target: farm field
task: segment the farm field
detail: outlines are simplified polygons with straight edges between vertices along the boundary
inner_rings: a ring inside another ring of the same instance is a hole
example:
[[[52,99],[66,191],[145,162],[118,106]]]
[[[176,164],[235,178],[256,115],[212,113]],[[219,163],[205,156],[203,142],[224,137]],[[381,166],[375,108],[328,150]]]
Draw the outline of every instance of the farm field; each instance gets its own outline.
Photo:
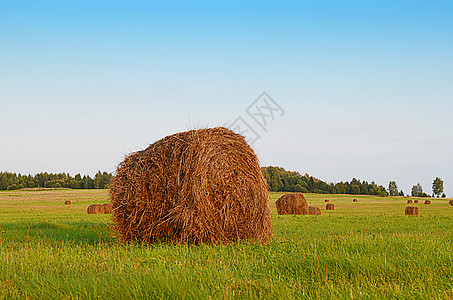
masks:
[[[58,189],[50,190],[0,191],[0,299],[62,299],[83,298],[117,299],[158,298],[217,299],[252,298],[283,299],[302,298],[325,299],[354,298],[453,299],[453,208],[446,199],[432,199],[432,204],[407,204],[407,198],[363,196],[304,194],[309,204],[320,207],[323,213],[319,216],[280,216],[276,214],[275,202],[283,193],[271,193],[271,207],[274,236],[269,246],[245,242],[234,245],[194,246],[159,244],[122,244],[117,241],[110,231],[111,215],[87,215],[86,208],[91,204],[108,202],[108,190],[78,190]],[[419,207],[419,216],[404,216],[404,210],[407,205]],[[335,205],[335,211],[325,211],[325,198]],[[70,200],[72,205],[64,205],[65,200]]]

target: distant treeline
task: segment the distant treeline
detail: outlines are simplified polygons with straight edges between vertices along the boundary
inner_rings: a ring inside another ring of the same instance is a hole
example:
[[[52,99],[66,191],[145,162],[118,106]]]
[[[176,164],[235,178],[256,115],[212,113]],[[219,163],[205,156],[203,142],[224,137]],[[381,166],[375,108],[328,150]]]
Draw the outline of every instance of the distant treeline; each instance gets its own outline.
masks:
[[[385,187],[381,185],[377,185],[374,181],[370,183],[353,178],[350,182],[327,183],[319,179],[313,177],[307,174],[303,175],[294,171],[288,171],[280,167],[269,166],[260,168],[269,186],[269,191],[294,192],[310,193],[333,194],[373,195],[384,196],[388,196],[389,194]],[[399,194],[404,197],[404,193],[400,190]]]
[[[25,188],[35,188],[39,187],[46,188],[60,188],[83,189],[101,189],[108,188],[110,182],[113,176],[112,174],[105,172],[101,173],[100,170],[93,179],[90,176],[77,174],[73,177],[67,173],[54,174],[45,172],[34,175],[24,175],[6,172],[0,172],[0,190],[15,190]]]
[[[349,182],[327,183],[319,179],[313,177],[307,174],[303,175],[294,171],[288,171],[280,167],[269,166],[261,168],[263,175],[269,186],[269,191],[282,192],[296,192],[309,193],[332,194],[372,195],[385,196],[404,196],[403,190],[399,192],[395,182],[390,182],[389,191],[383,185],[378,185],[374,182],[361,181],[354,178]],[[15,190],[25,188],[60,188],[83,189],[107,189],[114,175],[110,173],[98,171],[93,180],[90,176],[77,174],[73,177],[67,173],[54,174],[45,172],[34,175],[24,175],[7,172],[0,172],[0,190]],[[422,188],[419,184],[413,187],[412,196],[427,197],[431,197],[423,192]],[[443,182],[441,182],[441,189],[439,195],[443,192]],[[444,193],[441,197],[445,197]]]

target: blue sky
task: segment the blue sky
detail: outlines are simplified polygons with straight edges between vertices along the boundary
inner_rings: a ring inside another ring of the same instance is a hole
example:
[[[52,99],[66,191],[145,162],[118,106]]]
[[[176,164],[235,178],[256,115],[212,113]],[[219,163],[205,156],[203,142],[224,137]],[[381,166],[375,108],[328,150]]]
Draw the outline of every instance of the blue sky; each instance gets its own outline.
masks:
[[[331,181],[349,180],[354,177],[386,185],[393,179],[407,193],[419,181],[427,192],[431,192],[431,182],[437,176],[444,178],[447,195],[453,196],[453,122],[451,116],[453,109],[453,4],[445,1],[350,1],[231,1],[227,3],[210,1],[154,3],[146,1],[80,1],[69,3],[58,1],[0,1],[0,126],[0,170],[32,174],[41,171],[93,174],[98,170],[113,171],[125,154],[140,149],[171,133],[202,126],[218,126],[245,114],[245,110],[263,91],[267,91],[286,111],[284,116],[273,121],[253,146],[264,165],[277,165]]]

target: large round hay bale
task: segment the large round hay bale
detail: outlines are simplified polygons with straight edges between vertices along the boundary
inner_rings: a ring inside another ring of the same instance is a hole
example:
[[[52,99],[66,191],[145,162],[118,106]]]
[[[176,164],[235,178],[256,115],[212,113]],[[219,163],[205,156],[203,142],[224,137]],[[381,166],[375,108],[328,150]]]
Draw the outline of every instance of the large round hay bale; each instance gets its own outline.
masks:
[[[88,205],[87,212],[89,214],[104,214],[104,207],[100,204],[93,204],[89,206]]]
[[[431,204],[431,201],[429,200],[425,200],[424,204]]]
[[[452,207],[453,205],[453,200],[450,200],[449,203]]]
[[[111,214],[112,212],[113,207],[111,203],[105,203],[107,204],[102,204],[102,205],[104,209],[104,214]]]
[[[329,202],[326,206],[326,210],[334,210],[334,204],[330,203]]]
[[[308,214],[311,215],[321,215],[321,213],[322,213],[320,208],[311,206],[309,206],[308,210]]]
[[[410,199],[406,201],[408,202],[406,203],[412,203],[414,202]]]
[[[114,228],[123,241],[137,240],[150,242],[171,241],[186,243],[227,243],[242,240],[254,240],[266,244],[272,236],[272,229],[268,199],[267,184],[261,172],[257,157],[243,137],[226,128],[219,128],[193,130],[168,136],[154,143],[144,150],[130,154],[120,164],[110,185],[110,196],[113,207]]]
[[[418,215],[418,208],[413,206],[407,206],[405,210],[405,215]]]
[[[415,198],[414,203],[418,203],[420,201],[416,199]]]
[[[65,205],[70,205],[71,203],[71,201],[67,200],[65,201]]]
[[[307,215],[308,213],[308,205],[306,199],[302,193],[293,193],[291,194],[286,194],[281,197],[276,201],[277,213],[281,215],[289,214],[293,214],[298,215],[298,214]]]

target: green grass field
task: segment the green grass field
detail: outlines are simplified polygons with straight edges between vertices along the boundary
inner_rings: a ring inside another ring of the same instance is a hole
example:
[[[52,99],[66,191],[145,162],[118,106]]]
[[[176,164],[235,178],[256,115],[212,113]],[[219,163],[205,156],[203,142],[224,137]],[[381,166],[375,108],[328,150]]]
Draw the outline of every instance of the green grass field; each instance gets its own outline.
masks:
[[[48,190],[30,191],[0,191],[0,299],[130,299],[145,298],[206,299],[265,298],[269,299],[316,298],[328,299],[351,298],[449,299],[453,297],[453,207],[444,199],[433,199],[431,205],[411,204],[419,208],[420,216],[405,216],[406,198],[305,194],[309,204],[322,208],[321,216],[280,216],[276,214],[275,203],[281,193],[271,193],[271,206],[274,236],[269,246],[245,242],[228,246],[193,246],[158,244],[121,244],[110,233],[111,215],[88,215],[85,210],[89,204],[108,202],[108,190]],[[334,211],[326,211],[324,198],[336,205]],[[73,201],[70,206],[64,205],[65,200]],[[351,201],[357,197],[357,204]]]

